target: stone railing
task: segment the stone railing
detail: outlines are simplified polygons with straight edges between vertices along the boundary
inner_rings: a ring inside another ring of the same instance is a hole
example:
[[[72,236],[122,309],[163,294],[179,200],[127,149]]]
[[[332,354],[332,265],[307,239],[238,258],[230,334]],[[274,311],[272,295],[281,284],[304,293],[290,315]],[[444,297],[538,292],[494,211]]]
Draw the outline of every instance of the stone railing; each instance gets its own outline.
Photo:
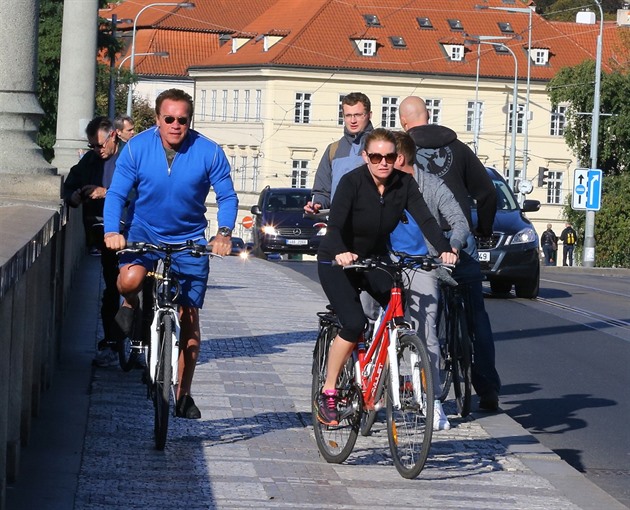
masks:
[[[69,214],[61,204],[5,203],[0,202],[0,318],[0,423],[0,509],[4,508],[7,484],[15,481],[19,474],[21,446],[28,445],[32,420],[38,416],[42,394],[51,386],[60,349],[61,325],[74,271],[85,252],[84,232],[79,210],[71,210]]]

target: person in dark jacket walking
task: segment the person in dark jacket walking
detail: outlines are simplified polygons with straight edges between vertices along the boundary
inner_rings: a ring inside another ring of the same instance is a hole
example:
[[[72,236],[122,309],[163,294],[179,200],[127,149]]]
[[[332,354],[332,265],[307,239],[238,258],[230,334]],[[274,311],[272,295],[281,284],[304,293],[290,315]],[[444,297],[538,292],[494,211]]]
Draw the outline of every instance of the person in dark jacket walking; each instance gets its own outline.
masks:
[[[570,223],[566,223],[565,229],[561,232],[560,237],[563,243],[563,266],[573,266],[573,255],[575,246],[577,239],[577,234]]]
[[[118,363],[118,356],[114,350],[120,340],[124,339],[124,334],[114,319],[119,308],[120,296],[117,288],[118,266],[118,259],[115,252],[105,249],[103,235],[103,215],[104,199],[113,177],[116,162],[124,143],[119,141],[113,125],[107,117],[97,117],[88,123],[86,130],[89,150],[76,165],[71,168],[63,187],[64,200],[70,207],[77,207],[83,203],[83,221],[89,245],[100,250],[102,269],[105,287],[102,298],[101,316],[105,338],[99,341],[97,355],[92,362],[97,366],[112,366]]]
[[[436,175],[444,180],[462,209],[469,223],[471,232],[481,237],[492,236],[494,219],[496,212],[496,191],[486,169],[469,147],[459,140],[455,132],[447,127],[429,123],[429,117],[425,102],[417,96],[409,96],[400,103],[399,114],[402,127],[412,138],[416,145],[416,165],[418,169]],[[472,369],[472,380],[474,388],[479,397],[479,408],[484,411],[498,411],[501,382],[495,366],[495,347],[489,318],[485,308],[481,283],[483,279],[479,263],[475,237],[471,234],[465,247],[460,254],[460,260],[452,275],[461,285],[467,285],[473,318],[474,363]],[[472,221],[471,210],[474,198],[476,202],[478,220],[475,226]]]
[[[552,229],[552,225],[547,223],[547,228],[542,234],[540,238],[541,247],[543,251],[545,260],[545,265],[548,266],[554,265],[556,261],[555,260],[557,247],[557,243],[558,239],[555,233]]]

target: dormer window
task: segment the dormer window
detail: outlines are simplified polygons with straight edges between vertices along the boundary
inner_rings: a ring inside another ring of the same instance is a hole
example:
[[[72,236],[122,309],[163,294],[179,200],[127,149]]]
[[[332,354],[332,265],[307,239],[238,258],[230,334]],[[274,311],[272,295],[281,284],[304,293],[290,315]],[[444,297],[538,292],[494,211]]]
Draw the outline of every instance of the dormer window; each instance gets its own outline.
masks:
[[[226,43],[231,41],[232,37],[230,34],[220,34],[219,39],[219,45],[222,46]]]
[[[363,16],[367,26],[370,27],[380,27],[381,25],[377,15],[371,14],[365,14]]]
[[[433,29],[433,25],[428,17],[417,17],[416,19],[420,28],[423,29]]]
[[[529,51],[533,64],[541,66],[547,65],[549,61],[549,49],[533,49]]]
[[[447,19],[448,23],[452,31],[463,31],[464,29],[462,22],[458,19]]]
[[[504,33],[514,33],[514,30],[510,22],[498,22],[499,29]]]
[[[509,52],[508,48],[503,44],[494,44],[493,46],[497,54],[508,54]]]
[[[443,46],[446,53],[450,61],[462,61],[464,58],[464,46],[460,44],[444,44]]]
[[[407,46],[405,41],[403,37],[399,36],[390,36],[390,40],[394,48],[406,48]]]
[[[354,40],[361,55],[366,56],[376,56],[376,40],[372,39],[361,39],[359,40]]]

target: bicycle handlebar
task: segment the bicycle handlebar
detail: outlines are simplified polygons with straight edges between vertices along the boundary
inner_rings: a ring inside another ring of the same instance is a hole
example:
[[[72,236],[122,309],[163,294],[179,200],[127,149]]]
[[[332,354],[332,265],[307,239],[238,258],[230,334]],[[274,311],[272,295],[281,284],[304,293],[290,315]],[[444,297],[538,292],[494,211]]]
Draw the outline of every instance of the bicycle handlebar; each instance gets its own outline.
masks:
[[[439,258],[421,255],[411,255],[401,252],[391,252],[397,259],[374,259],[370,258],[360,259],[351,264],[344,266],[343,269],[374,269],[380,267],[385,267],[400,271],[406,269],[421,269],[427,271],[439,268],[444,268],[450,271],[454,266],[450,264],[444,264]],[[334,259],[331,265],[338,265]]]
[[[215,254],[208,250],[208,246],[194,243],[193,241],[188,241],[185,243],[172,245],[166,244],[162,245],[158,245],[146,242],[129,242],[126,248],[117,251],[117,254],[126,253],[141,253],[154,252],[168,254],[190,250],[191,255],[195,257],[208,256],[213,257],[224,258],[220,255]]]

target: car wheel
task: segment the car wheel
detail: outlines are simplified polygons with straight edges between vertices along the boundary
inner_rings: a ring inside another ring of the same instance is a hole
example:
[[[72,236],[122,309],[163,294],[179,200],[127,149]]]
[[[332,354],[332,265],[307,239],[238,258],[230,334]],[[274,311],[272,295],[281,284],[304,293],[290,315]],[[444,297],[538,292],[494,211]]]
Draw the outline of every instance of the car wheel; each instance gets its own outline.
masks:
[[[512,288],[512,284],[508,282],[491,280],[490,283],[491,290],[493,294],[508,294]]]
[[[533,299],[537,298],[539,291],[539,279],[540,273],[538,268],[536,275],[534,279],[515,284],[515,293],[518,298]]]

